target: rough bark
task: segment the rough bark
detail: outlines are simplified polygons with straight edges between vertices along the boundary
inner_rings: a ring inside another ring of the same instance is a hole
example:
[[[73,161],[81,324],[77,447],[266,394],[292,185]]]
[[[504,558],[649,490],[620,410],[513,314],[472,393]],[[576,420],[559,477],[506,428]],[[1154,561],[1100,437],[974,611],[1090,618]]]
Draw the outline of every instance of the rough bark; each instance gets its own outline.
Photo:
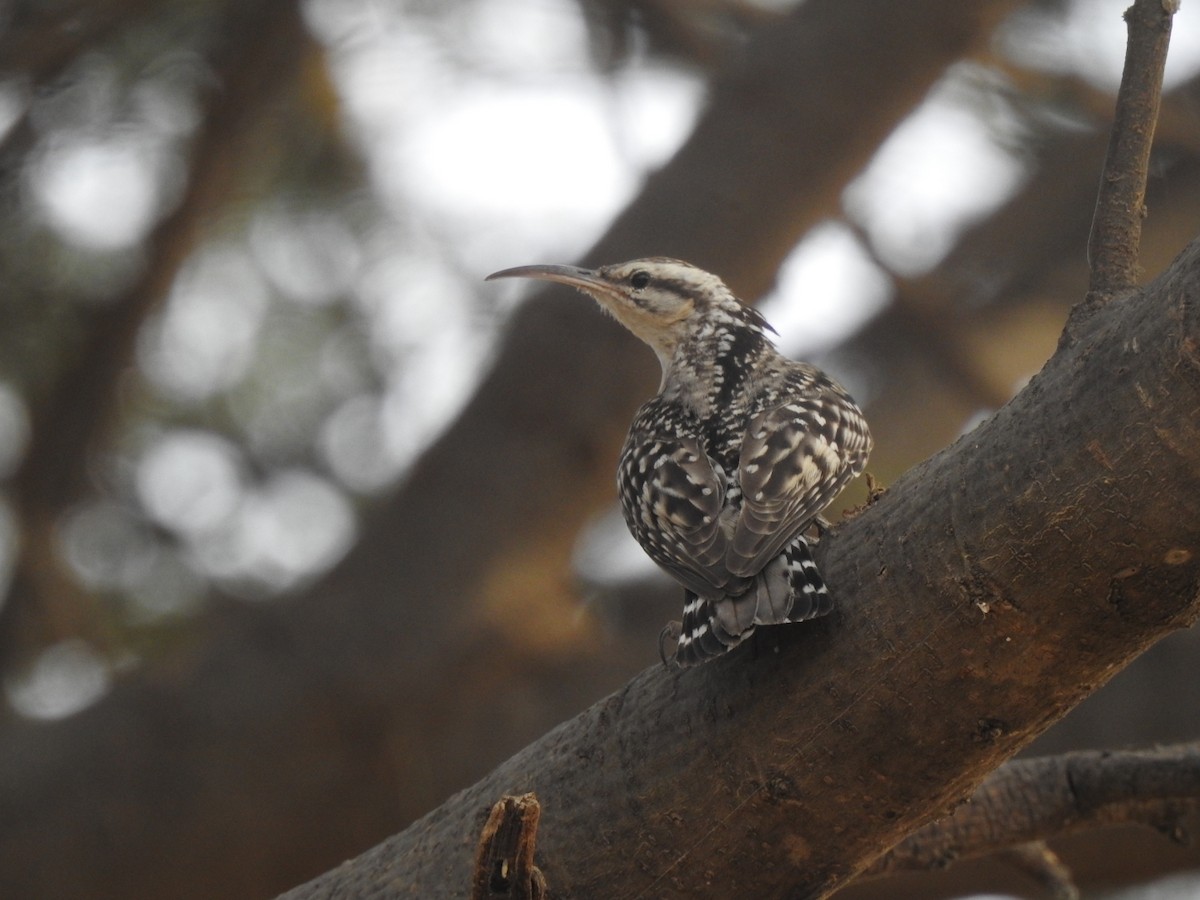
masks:
[[[838,595],[835,615],[814,625],[769,631],[756,645],[699,669],[676,674],[656,667],[508,760],[480,782],[356,860],[286,895],[295,898],[465,894],[481,817],[502,794],[534,790],[542,806],[538,862],[558,897],[826,896],[907,834],[967,795],[991,771],[1156,640],[1200,616],[1200,243],[1197,239],[1164,275],[1130,298],[1075,321],[1076,332],[1018,397],[975,430],[897,482],[884,498],[823,544],[822,567]]]
[[[940,869],[960,859],[989,854],[1075,832],[1115,824],[1136,823],[1156,828],[1178,841],[1184,837],[1179,822],[1184,812],[1195,809],[1200,799],[1200,745],[1187,744],[1144,751],[1085,751],[1058,756],[1010,761],[987,778],[966,802],[944,818],[929,824],[906,838],[871,865],[865,876],[876,877],[903,871]]]

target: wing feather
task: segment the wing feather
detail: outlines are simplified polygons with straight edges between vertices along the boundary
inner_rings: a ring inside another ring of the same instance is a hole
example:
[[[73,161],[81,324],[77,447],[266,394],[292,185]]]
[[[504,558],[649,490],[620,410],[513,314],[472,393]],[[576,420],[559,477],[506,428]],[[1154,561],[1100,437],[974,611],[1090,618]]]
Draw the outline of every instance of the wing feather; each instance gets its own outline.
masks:
[[[818,395],[794,398],[764,410],[750,419],[740,454],[738,475],[743,495],[742,506],[728,546],[727,568],[735,575],[748,576],[759,572],[802,532],[864,466],[870,442],[856,407],[833,401],[839,398]]]
[[[625,474],[623,489],[629,491],[622,504],[631,531],[655,561],[671,572],[687,587],[703,597],[718,594],[734,580],[725,566],[727,539],[721,528],[726,495],[725,473],[705,453],[698,439],[689,437],[671,438],[653,437],[628,446],[623,454]]]

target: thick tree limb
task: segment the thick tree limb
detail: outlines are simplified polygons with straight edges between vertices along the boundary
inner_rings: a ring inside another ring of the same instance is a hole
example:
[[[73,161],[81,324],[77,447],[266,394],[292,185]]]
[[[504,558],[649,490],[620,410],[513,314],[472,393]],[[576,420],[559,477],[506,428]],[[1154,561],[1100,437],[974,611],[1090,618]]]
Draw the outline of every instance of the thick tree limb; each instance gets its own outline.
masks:
[[[838,597],[838,612],[819,624],[767,633],[757,646],[684,674],[654,669],[515,756],[482,781],[355,861],[290,893],[289,897],[397,896],[456,884],[467,871],[480,811],[502,792],[536,791],[544,808],[538,849],[543,870],[560,897],[610,896],[615,885],[628,897],[771,896],[822,897],[846,882],[889,846],[969,793],[985,776],[1151,643],[1200,617],[1200,239],[1148,288],[1091,316],[1080,339],[1066,343],[1028,387],[986,423],[908,475],[824,547],[823,568]]]
[[[1181,810],[1195,809],[1200,800],[1200,745],[1189,744],[1144,751],[1128,752],[1092,751],[1008,762],[985,780],[969,799],[946,817],[931,823],[903,840],[870,866],[864,876],[873,877],[904,871],[941,869],[953,861],[1010,849],[1032,842],[1108,825],[1132,823],[1145,824],[1174,836]]]

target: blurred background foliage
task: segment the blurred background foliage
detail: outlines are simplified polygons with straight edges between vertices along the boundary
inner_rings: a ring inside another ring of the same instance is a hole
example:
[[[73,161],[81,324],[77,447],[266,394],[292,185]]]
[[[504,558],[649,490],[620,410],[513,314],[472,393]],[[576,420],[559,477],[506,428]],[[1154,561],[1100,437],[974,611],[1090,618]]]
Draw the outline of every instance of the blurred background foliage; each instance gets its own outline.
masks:
[[[672,194],[695,244],[652,228],[627,256],[675,253],[721,272],[747,300],[760,301],[787,349],[832,369],[868,407],[878,446],[871,470],[885,483],[971,428],[1038,371],[1087,281],[1083,251],[1124,42],[1120,0],[990,2],[958,20],[928,3],[914,5],[914,35],[881,33],[856,5],[755,0],[90,0],[16,1],[0,10],[0,666],[5,707],[0,725],[0,879],[41,896],[258,896],[283,889],[369,846],[655,659],[655,636],[679,599],[630,542],[612,508],[615,448],[633,405],[653,388],[652,357],[629,345],[582,299],[521,303],[522,288],[483,286],[482,276],[505,265],[580,260],[602,235],[638,235],[638,199],[678,169],[687,191]],[[1200,716],[1191,635],[1160,646],[1041,742],[1045,751],[1195,737]],[[1151,186],[1143,263],[1152,276],[1196,234],[1200,204],[1200,29],[1186,4],[1176,26]],[[738,195],[720,177],[688,177],[685,156],[743,74],[761,63],[780,91],[747,98],[766,128],[746,154],[795,154],[795,175]],[[1132,882],[1199,861],[1174,847],[1115,857],[1100,837],[1071,850],[1086,882]],[[771,74],[770,36],[798,20],[807,28],[802,54],[834,47],[820,78],[796,85]],[[757,240],[716,214],[696,222],[687,190],[736,216],[787,197],[790,227]],[[854,89],[857,52],[865,66],[881,55],[918,102],[880,110]],[[964,867],[966,876],[891,884],[881,896],[945,896],[1010,876]],[[799,138],[768,127],[800,96],[820,113]],[[862,115],[876,138],[843,141],[839,123]],[[835,510],[862,500],[857,486]]]

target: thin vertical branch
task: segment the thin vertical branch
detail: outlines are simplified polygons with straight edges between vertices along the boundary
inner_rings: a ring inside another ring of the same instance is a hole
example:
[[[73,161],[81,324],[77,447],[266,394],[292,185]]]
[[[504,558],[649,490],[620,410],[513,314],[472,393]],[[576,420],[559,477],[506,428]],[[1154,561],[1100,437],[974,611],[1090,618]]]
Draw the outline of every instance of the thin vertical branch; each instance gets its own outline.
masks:
[[[1094,214],[1088,250],[1090,272],[1089,305],[1100,303],[1136,285],[1140,242],[1149,157],[1160,104],[1163,76],[1173,17],[1180,4],[1179,0],[1136,0],[1124,15],[1129,32],[1123,75],[1116,102],[1115,116]]]

